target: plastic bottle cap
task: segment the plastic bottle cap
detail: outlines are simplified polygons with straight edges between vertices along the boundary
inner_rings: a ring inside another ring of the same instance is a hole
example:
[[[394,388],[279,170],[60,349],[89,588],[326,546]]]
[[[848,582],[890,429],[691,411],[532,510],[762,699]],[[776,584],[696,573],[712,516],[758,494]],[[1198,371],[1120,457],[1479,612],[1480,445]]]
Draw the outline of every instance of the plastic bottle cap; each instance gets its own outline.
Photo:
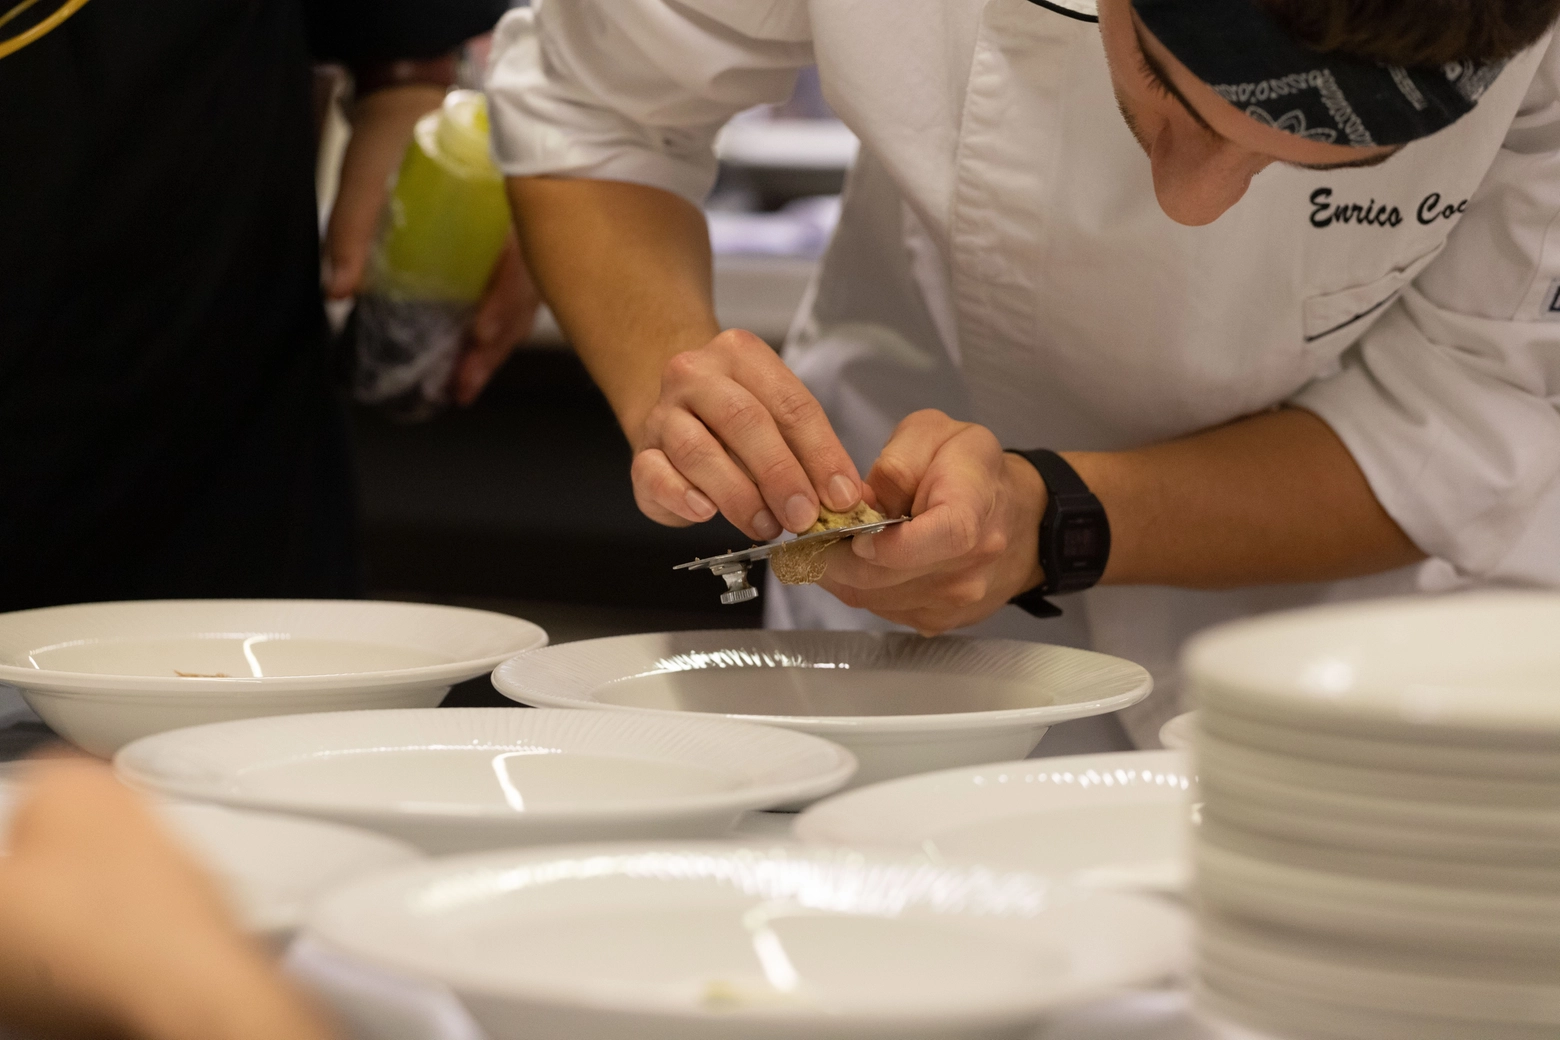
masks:
[[[437,147],[442,156],[453,165],[467,168],[472,173],[484,176],[498,176],[498,171],[491,157],[489,141],[490,129],[485,96],[479,91],[462,89],[451,91],[446,97],[440,110],[436,133]]]

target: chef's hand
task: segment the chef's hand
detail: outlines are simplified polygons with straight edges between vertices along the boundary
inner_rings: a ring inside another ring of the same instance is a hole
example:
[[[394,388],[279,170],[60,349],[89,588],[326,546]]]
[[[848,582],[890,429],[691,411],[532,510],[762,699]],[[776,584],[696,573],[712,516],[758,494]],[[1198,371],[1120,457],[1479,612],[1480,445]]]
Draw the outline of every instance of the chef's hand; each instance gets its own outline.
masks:
[[[888,516],[911,514],[912,521],[831,548],[827,573],[820,584],[843,602],[929,635],[973,624],[994,613],[1013,596],[1040,583],[1043,576],[1038,564],[1038,530],[1045,503],[1045,487],[1036,469],[1021,457],[1004,453],[995,436],[982,426],[956,421],[934,409],[912,413],[900,423],[867,479]]]
[[[859,474],[815,398],[767,344],[751,333],[730,329],[700,348],[673,356],[663,368],[659,398],[640,428],[632,471],[635,496],[643,513],[664,524],[679,526],[711,519],[718,511],[750,537],[761,540],[776,538],[783,528],[800,533],[817,520],[820,501],[838,511],[849,510],[864,494]]]
[[[117,782],[103,763],[73,759],[30,764],[7,838],[8,855],[0,858],[0,1025],[47,1037],[152,1040],[328,1040],[334,1034],[321,1016],[284,981],[265,953],[236,927],[218,889],[164,831],[143,802]]]
[[[446,91],[433,85],[411,84],[381,88],[356,101],[352,115],[353,130],[342,161],[338,191],[325,234],[324,288],[328,299],[349,299],[362,288],[366,266],[388,197],[388,182],[399,167],[418,118],[440,106]],[[530,334],[541,298],[530,280],[514,234],[511,230],[485,294],[468,329],[453,376],[455,401],[463,405],[472,403],[515,347]]]

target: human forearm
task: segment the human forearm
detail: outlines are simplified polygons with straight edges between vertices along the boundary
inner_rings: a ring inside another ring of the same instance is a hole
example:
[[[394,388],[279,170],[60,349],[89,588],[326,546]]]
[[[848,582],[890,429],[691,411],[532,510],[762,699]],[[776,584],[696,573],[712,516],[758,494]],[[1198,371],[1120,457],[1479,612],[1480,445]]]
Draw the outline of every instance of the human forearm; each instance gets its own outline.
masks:
[[[1380,505],[1346,447],[1320,418],[1300,409],[1285,409],[1257,415],[1171,442],[1126,452],[1063,453],[1105,505],[1112,529],[1112,553],[1103,581],[1109,584],[1151,584],[1206,588],[1333,580],[1379,572],[1415,562],[1425,557]]]
[[[509,191],[528,267],[562,328],[612,407],[631,442],[638,446],[640,431],[659,394],[663,367],[673,355],[703,346],[719,332],[712,301],[712,266],[707,226],[699,210],[670,192],[628,183],[582,179],[531,177],[509,179]]]

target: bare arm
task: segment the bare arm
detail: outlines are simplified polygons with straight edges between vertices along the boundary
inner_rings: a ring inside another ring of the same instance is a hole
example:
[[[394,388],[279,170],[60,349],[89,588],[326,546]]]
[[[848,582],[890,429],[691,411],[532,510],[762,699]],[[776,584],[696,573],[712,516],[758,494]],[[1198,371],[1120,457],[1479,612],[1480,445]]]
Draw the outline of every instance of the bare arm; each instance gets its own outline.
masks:
[[[1123,453],[1064,453],[1105,506],[1112,527],[1112,550],[1104,581],[1111,584],[1152,584],[1208,588],[1331,580],[1383,571],[1420,560],[1424,556],[1380,506],[1355,461],[1328,426],[1308,411],[1286,409],[1250,417],[1175,441]],[[1003,449],[989,430],[927,410],[903,421],[868,478],[887,512],[913,512],[913,523],[835,549],[823,585],[844,601],[928,634],[981,621],[1016,594],[1041,583],[1036,534],[1045,503],[1045,487],[1031,465]]]
[[[709,520],[718,510],[752,538],[770,539],[785,529],[800,532],[815,521],[820,501],[845,510],[860,500],[860,477],[816,401],[767,345],[747,332],[720,332],[712,301],[712,264],[706,222],[697,208],[667,191],[628,183],[562,178],[511,178],[509,190],[528,266],[568,337],[607,398],[636,453],[632,475],[637,503],[653,520],[678,525]]]
[[[1335,580],[1378,572],[1417,562],[1425,557],[1380,505],[1356,462],[1329,426],[1311,412],[1293,408],[1264,413],[1182,439],[1124,453],[1074,453],[1067,457],[1105,505],[1112,524],[1113,550],[1104,581],[1114,584],[1157,584],[1209,588]]]
[[[644,421],[658,398],[662,368],[673,355],[703,346],[721,332],[713,310],[710,243],[704,216],[684,199],[662,190],[629,183],[583,179],[531,177],[509,179],[509,192],[528,266],[571,343],[612,406],[628,438],[637,449]]]

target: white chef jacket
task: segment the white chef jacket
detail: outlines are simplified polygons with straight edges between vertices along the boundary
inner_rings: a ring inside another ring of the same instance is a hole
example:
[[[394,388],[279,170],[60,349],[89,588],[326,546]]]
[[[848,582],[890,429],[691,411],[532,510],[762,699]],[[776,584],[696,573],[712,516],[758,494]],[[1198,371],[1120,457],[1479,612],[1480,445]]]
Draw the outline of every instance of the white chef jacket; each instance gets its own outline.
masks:
[[[506,174],[595,177],[654,185],[700,203],[715,179],[714,135],[734,112],[789,97],[798,67],[817,62],[826,98],[863,142],[837,233],[783,355],[816,395],[864,473],[901,417],[926,406],[987,425],[1007,447],[1113,451],[1174,438],[1288,402],[1319,414],[1348,446],[1382,505],[1432,560],[1419,566],[1352,582],[1214,592],[1104,586],[1064,600],[1066,618],[1042,623],[1008,607],[979,630],[1084,645],[1139,660],[1156,675],[1157,694],[1127,717],[1135,738],[1150,744],[1158,722],[1179,710],[1176,654],[1186,635],[1212,622],[1276,607],[1365,595],[1499,582],[1560,586],[1560,56],[1547,40],[1512,61],[1471,115],[1377,167],[1323,172],[1275,166],[1258,175],[1240,203],[1206,228],[1176,225],[1156,205],[1148,161],[1120,118],[1088,0],[1043,6],[1024,0],[544,0],[501,21],[489,83],[497,154]],[[770,621],[804,627],[888,627],[815,589],[770,588]]]

